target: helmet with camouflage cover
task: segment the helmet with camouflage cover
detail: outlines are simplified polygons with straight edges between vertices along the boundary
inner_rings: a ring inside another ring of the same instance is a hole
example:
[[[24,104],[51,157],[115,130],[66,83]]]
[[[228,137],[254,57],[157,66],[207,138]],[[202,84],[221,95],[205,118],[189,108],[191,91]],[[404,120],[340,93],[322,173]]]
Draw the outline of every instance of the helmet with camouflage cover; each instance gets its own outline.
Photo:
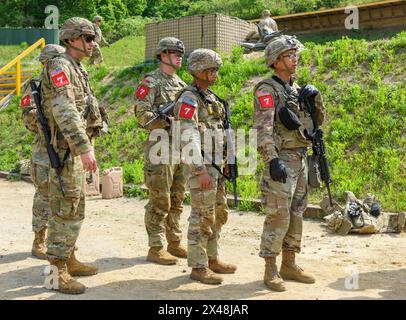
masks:
[[[162,52],[165,52],[169,50],[176,51],[183,53],[185,52],[185,48],[183,42],[180,40],[176,38],[172,37],[165,37],[160,40],[156,49],[155,53],[157,58],[159,57]]]
[[[100,16],[95,16],[93,19],[93,21],[94,23],[100,21],[101,22],[102,21],[102,17]]]
[[[59,45],[53,44],[48,44],[42,49],[40,55],[38,56],[38,60],[42,63],[44,64],[47,61],[65,52],[65,48]]]
[[[273,38],[270,42],[265,49],[265,60],[268,67],[272,66],[283,52],[290,50],[297,50],[299,53],[304,47],[301,42],[297,40],[295,36],[283,35]]]
[[[78,17],[74,17],[66,20],[62,26],[60,30],[59,37],[61,41],[78,38],[79,37],[83,35],[87,35],[94,36],[95,34],[94,28],[92,23],[88,20],[83,18]]]
[[[212,68],[220,69],[222,62],[220,55],[214,51],[210,49],[196,49],[190,54],[188,59],[187,70],[192,74],[193,74]]]

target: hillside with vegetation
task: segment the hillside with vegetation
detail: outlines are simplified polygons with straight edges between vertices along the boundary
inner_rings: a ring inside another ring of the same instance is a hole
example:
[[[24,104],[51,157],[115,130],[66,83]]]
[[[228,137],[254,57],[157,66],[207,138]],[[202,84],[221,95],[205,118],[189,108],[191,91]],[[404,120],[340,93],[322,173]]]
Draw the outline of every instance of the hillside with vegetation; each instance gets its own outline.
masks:
[[[344,190],[350,190],[361,197],[370,192],[378,196],[385,209],[398,211],[406,209],[405,177],[406,87],[406,31],[390,37],[377,40],[353,39],[346,37],[333,41],[305,38],[306,50],[302,52],[297,78],[299,84],[313,83],[322,92],[327,111],[327,123],[324,128],[327,153],[331,166],[333,195],[342,201]],[[142,144],[147,137],[145,131],[137,127],[133,105],[134,88],[143,74],[157,67],[153,64],[143,64],[144,37],[126,37],[115,43],[109,48],[102,48],[107,62],[99,68],[89,67],[92,84],[100,101],[108,108],[110,116],[109,134],[96,141],[97,158],[102,169],[113,166],[123,166],[125,183],[135,185],[128,193],[132,195],[144,195],[139,187],[143,182],[143,159]],[[247,132],[252,126],[253,100],[252,87],[260,78],[271,75],[265,66],[264,59],[257,54],[250,57],[243,56],[241,48],[235,48],[232,54],[223,54],[224,65],[221,70],[219,80],[214,89],[219,95],[228,99],[231,105],[233,128],[244,128]],[[20,159],[29,158],[32,135],[22,126],[19,99],[15,98],[10,106],[0,112],[0,170],[12,170]],[[238,192],[242,199],[239,209],[244,210],[252,209],[248,200],[260,197],[259,181],[263,166],[259,158],[259,164],[256,174],[239,177]],[[322,195],[322,191],[312,191],[311,201],[317,203]],[[187,83],[192,80],[183,67],[179,74]]]
[[[214,12],[245,19],[258,19],[264,9],[269,9],[273,16],[327,9],[372,2],[376,0],[198,0],[194,1],[180,0],[83,0],[62,1],[58,0],[51,3],[59,9],[59,25],[65,20],[73,16],[79,16],[91,19],[96,15],[101,15],[104,19],[102,30],[109,41],[114,41],[128,35],[139,36],[144,34],[145,24],[149,22],[200,14],[205,14]],[[0,13],[9,13],[0,15],[0,27],[42,27],[49,13],[45,13],[45,9],[50,3],[46,0],[2,0],[0,4]]]

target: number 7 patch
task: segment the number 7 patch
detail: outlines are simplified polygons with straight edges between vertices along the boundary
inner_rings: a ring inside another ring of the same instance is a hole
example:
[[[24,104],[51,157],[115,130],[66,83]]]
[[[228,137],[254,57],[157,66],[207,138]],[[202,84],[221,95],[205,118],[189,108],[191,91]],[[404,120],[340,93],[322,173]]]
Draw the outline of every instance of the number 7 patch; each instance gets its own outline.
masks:
[[[274,103],[273,96],[271,95],[265,95],[260,97],[259,98],[260,103],[262,107],[263,108],[274,108]]]
[[[52,76],[52,80],[55,86],[59,88],[64,86],[70,83],[69,80],[66,75],[64,71],[61,71]]]
[[[180,109],[179,116],[179,117],[183,118],[190,119],[193,117],[195,111],[195,107],[185,103],[183,103]]]

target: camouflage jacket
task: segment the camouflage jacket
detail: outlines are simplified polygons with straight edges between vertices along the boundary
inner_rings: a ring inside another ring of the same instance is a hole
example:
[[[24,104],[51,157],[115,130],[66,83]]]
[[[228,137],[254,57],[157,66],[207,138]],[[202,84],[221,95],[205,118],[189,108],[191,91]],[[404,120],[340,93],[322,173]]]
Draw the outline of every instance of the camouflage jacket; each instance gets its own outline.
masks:
[[[224,164],[226,149],[226,141],[224,125],[225,113],[225,109],[222,103],[218,100],[214,94],[207,91],[205,101],[194,86],[189,86],[182,90],[178,97],[174,111],[175,119],[179,121],[181,138],[179,136],[182,152],[182,162],[188,165],[192,175],[196,175],[202,171],[202,163],[210,164],[212,159],[221,168]],[[186,160],[185,156],[190,154],[194,155]],[[201,149],[205,154],[205,160],[201,154]],[[191,154],[189,150],[193,150]]]
[[[258,24],[261,29],[261,30],[265,27],[267,27],[274,31],[278,31],[278,27],[277,24],[274,19],[273,19],[269,17],[268,18],[262,19]]]
[[[95,39],[96,43],[100,45],[101,46],[108,46],[109,44],[105,39],[102,34],[102,32],[100,28],[97,24],[94,23],[93,26],[94,26],[95,34]]]
[[[285,88],[279,83],[272,78],[263,80],[256,85],[254,89],[254,116],[253,114],[254,123],[253,128],[257,130],[258,144],[258,151],[265,163],[269,163],[273,159],[278,157],[278,152],[284,149],[308,148],[312,143],[306,139],[304,132],[305,128],[312,129],[313,127],[310,115],[304,111],[302,104],[296,101],[288,99]],[[286,106],[289,100],[289,109],[297,115],[302,125],[298,130],[289,130],[282,124],[279,118],[278,113],[281,107]],[[316,106],[319,124],[323,124],[325,112],[321,95],[316,95]],[[297,96],[297,92],[300,87],[295,82],[291,86],[292,91],[289,97]]]
[[[32,143],[31,159],[34,164],[45,166],[49,166],[50,164],[48,155],[46,147],[45,139],[41,128],[39,123],[38,116],[37,108],[32,95],[32,90],[28,81],[27,84],[23,87],[22,92],[23,92],[22,97],[21,103],[22,111],[22,116],[23,122],[26,128],[36,134]],[[41,78],[37,77],[30,80],[36,82],[38,87]]]
[[[87,78],[84,76],[85,72],[82,65],[68,54],[64,54],[48,61],[45,65],[41,75],[42,83],[41,89],[44,112],[51,132],[51,141],[56,151],[64,150],[70,148],[72,155],[76,156],[90,151],[92,147],[88,136],[86,132],[86,127],[85,112],[88,105],[90,88]]]
[[[186,85],[176,74],[172,76],[166,74],[158,68],[154,71],[145,75],[141,82],[138,86],[135,93],[135,113],[139,126],[143,126],[156,115],[153,113],[157,111],[168,103],[175,101],[176,96]],[[158,128],[169,129],[170,125],[166,120],[157,120],[149,125],[148,130],[152,130]]]

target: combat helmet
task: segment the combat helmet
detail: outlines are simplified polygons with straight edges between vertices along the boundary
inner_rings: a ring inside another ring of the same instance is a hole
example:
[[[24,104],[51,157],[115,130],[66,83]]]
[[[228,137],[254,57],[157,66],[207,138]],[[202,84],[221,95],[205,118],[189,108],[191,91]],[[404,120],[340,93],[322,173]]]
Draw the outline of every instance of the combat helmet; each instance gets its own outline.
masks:
[[[40,54],[37,59],[43,64],[47,61],[65,52],[65,48],[59,45],[53,44],[48,44],[42,49]]]
[[[92,23],[88,20],[80,17],[74,17],[66,20],[62,26],[60,30],[59,37],[61,41],[78,38],[79,37],[83,35],[87,35],[94,36],[95,34],[94,28]]]
[[[101,21],[103,20],[101,16],[94,16],[93,21],[94,23],[98,21],[102,22]]]
[[[172,37],[165,37],[160,40],[156,49],[155,54],[158,59],[161,53],[169,51],[169,50],[176,51],[183,53],[185,53],[185,49],[184,45],[182,41],[176,38]]]
[[[195,49],[189,56],[187,66],[187,70],[192,74],[193,74],[212,68],[218,69],[222,66],[222,61],[220,55],[214,51],[210,49]]]
[[[268,67],[273,65],[278,58],[280,54],[286,51],[294,49],[299,52],[305,48],[300,41],[294,36],[285,35],[281,35],[281,36],[273,38],[270,42],[265,49],[265,61]]]

